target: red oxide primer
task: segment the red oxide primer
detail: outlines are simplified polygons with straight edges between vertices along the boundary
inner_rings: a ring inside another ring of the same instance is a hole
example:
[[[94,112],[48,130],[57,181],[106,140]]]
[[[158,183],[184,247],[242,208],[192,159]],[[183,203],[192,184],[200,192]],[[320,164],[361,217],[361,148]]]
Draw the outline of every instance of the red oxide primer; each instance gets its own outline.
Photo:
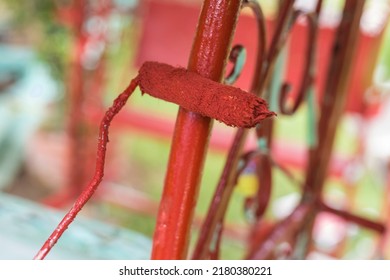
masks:
[[[104,175],[104,168],[107,142],[109,142],[108,133],[109,126],[114,117],[123,107],[134,90],[139,85],[142,92],[167,101],[176,103],[186,109],[223,122],[230,126],[247,127],[253,127],[265,118],[275,115],[275,113],[268,111],[266,103],[264,100],[254,95],[233,87],[220,84],[204,78],[197,74],[188,71],[182,68],[175,68],[168,65],[155,62],[146,62],[140,69],[138,76],[132,80],[128,87],[114,100],[113,104],[104,115],[100,125],[97,152],[96,166],[94,176],[68,212],[33,259],[44,259],[46,256],[94,193],[102,180]]]

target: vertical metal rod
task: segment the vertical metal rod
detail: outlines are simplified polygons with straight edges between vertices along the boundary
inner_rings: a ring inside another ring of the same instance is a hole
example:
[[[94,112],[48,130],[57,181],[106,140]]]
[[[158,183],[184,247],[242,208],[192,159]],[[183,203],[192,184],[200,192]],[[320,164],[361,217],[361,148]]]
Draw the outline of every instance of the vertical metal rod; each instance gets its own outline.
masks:
[[[364,0],[356,0],[358,1],[347,0],[345,5],[343,19],[338,30],[333,48],[333,52],[331,64],[328,71],[327,85],[321,107],[321,115],[318,132],[319,138],[319,144],[310,155],[310,162],[308,166],[308,176],[306,180],[306,189],[310,192],[320,192],[326,176],[337,127],[343,113],[347,92],[347,88],[353,63],[353,57],[356,47],[355,45],[359,29],[360,19],[364,4]]]
[[[199,185],[212,124],[212,120],[179,107],[172,144],[164,188],[159,210],[153,242],[152,259],[186,259],[191,225],[198,194]],[[214,81],[222,82],[225,68],[242,1],[238,0],[205,0],[203,4],[193,45],[188,65],[188,69]]]
[[[333,49],[332,59],[329,66],[325,93],[321,106],[321,115],[318,130],[318,146],[310,152],[309,162],[304,190],[304,201],[317,205],[321,197],[322,190],[324,185],[331,155],[337,127],[343,113],[347,92],[347,88],[353,63],[353,59],[356,47],[356,42],[359,29],[359,25],[365,0],[346,0],[344,8],[343,17],[337,32]],[[305,224],[300,232],[299,239],[307,241],[301,246],[305,247],[302,254],[307,254],[310,246],[310,238],[313,225],[317,210],[312,211],[307,219]],[[301,255],[296,258],[302,258],[305,256]]]

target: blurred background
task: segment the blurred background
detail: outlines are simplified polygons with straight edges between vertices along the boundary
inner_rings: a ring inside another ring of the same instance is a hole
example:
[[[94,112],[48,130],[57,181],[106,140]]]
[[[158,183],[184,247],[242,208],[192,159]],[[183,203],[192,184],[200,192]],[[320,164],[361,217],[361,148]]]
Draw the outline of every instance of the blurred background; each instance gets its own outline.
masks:
[[[144,61],[152,60],[185,67],[188,59],[202,0],[86,0],[82,1],[60,0],[0,0],[0,249],[0,259],[31,259],[72,204],[75,198],[93,175],[98,126],[105,110],[135,75]],[[96,194],[48,257],[68,259],[149,259],[154,227],[166,169],[177,106],[139,93],[138,88],[111,127],[104,181]],[[390,150],[390,102],[388,93],[390,84],[390,53],[389,2],[385,0],[367,0],[361,23],[351,82],[348,87],[348,101],[339,130],[325,191],[325,200],[334,207],[349,210],[358,215],[389,224],[390,184],[389,168]],[[316,58],[316,102],[311,106],[305,105],[293,116],[278,116],[275,125],[274,157],[299,181],[304,177],[306,150],[313,142],[313,109],[322,95],[333,36],[340,20],[344,0],[327,0],[322,10]],[[330,214],[320,214],[317,219],[313,236],[316,246],[309,258],[338,258],[353,259],[390,258],[390,247],[378,256],[379,238],[375,232],[358,227]],[[253,169],[250,165],[238,182],[229,208],[221,258],[238,260],[244,256],[248,246],[249,222],[243,210],[245,198],[257,192],[258,184]],[[200,191],[193,228],[195,239],[218,180],[235,130],[215,122]],[[266,212],[266,221],[286,217],[299,201],[299,186],[278,168],[273,171],[272,204]],[[244,9],[240,18],[234,41],[247,48],[247,61],[236,86],[247,90],[252,77],[257,40],[255,20],[251,12]],[[299,79],[305,52],[305,22],[300,22],[294,27],[284,54],[284,76],[295,85]],[[267,28],[272,31],[278,1],[260,0],[267,19]],[[317,1],[295,1],[299,8],[310,11]],[[255,137],[251,134],[245,149],[256,147]]]

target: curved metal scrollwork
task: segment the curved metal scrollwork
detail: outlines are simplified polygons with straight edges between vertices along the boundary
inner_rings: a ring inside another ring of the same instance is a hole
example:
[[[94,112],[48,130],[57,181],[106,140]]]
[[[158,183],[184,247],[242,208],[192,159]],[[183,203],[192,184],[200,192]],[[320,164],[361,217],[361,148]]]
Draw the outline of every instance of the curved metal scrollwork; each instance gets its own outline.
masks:
[[[313,66],[315,54],[316,44],[316,36],[317,24],[316,15],[313,13],[305,13],[301,11],[295,10],[292,19],[292,23],[289,28],[289,32],[297,21],[298,17],[305,17],[307,24],[307,30],[306,51],[305,66],[301,76],[301,79],[296,100],[292,106],[287,106],[287,100],[291,87],[290,83],[285,83],[282,85],[279,97],[279,105],[281,113],[287,115],[291,115],[295,113],[301,104],[305,97],[311,85],[312,85],[314,73],[313,72]]]
[[[257,43],[256,65],[254,71],[254,77],[252,82],[250,91],[258,95],[262,94],[261,93],[260,86],[261,80],[264,70],[264,65],[266,50],[266,31],[265,18],[263,13],[261,7],[257,1],[253,0],[243,0],[243,8],[250,8],[255,16],[257,28],[258,32],[257,33],[258,42]],[[246,51],[244,46],[240,45],[235,45],[232,49],[229,56],[229,60],[233,63],[233,69],[225,79],[225,83],[230,85],[235,83],[240,75],[243,68],[246,57]]]
[[[226,78],[225,77],[224,83],[228,85],[231,85],[235,83],[241,74],[242,70],[244,67],[246,59],[246,49],[241,45],[235,45],[232,49],[229,56],[229,61],[233,63],[233,67],[232,69]]]

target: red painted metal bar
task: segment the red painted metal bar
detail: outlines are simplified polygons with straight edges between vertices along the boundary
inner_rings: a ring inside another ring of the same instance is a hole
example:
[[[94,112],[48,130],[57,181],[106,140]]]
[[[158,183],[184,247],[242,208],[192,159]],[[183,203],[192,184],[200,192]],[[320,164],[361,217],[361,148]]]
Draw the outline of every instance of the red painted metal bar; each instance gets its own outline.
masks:
[[[319,144],[315,150],[311,153],[310,160],[308,167],[308,177],[306,181],[306,187],[309,192],[320,191],[325,180],[337,127],[343,112],[347,91],[346,91],[351,71],[356,39],[357,39],[360,18],[363,8],[364,0],[346,1],[344,16],[338,31],[336,41],[333,48],[333,58],[329,70],[326,92],[321,107],[321,118],[319,124]]]
[[[318,135],[318,146],[314,149],[310,151],[310,154],[306,180],[304,188],[304,195],[303,200],[318,206],[318,202],[321,198],[322,190],[326,179],[334,142],[337,127],[343,113],[347,94],[347,88],[352,67],[352,62],[356,47],[356,41],[359,29],[360,18],[362,13],[365,0],[346,0],[342,20],[338,29],[333,47],[332,59],[330,63],[324,97],[321,106],[321,117],[319,122]],[[310,246],[312,230],[317,211],[312,211],[307,218],[304,226],[300,232],[299,237],[303,250],[299,250],[302,254],[307,254]],[[299,255],[298,258],[303,258],[303,255]]]
[[[197,198],[198,190],[212,123],[210,119],[184,109],[180,108],[178,113],[167,172],[153,242],[152,259],[185,259],[187,255],[189,237],[191,225]],[[202,9],[188,65],[188,69],[214,81],[221,82],[229,53],[231,43],[241,5],[241,0],[205,0]]]
[[[329,206],[322,202],[320,205],[320,211],[324,211],[335,215],[342,218],[347,221],[353,223],[354,223],[365,228],[370,229],[379,233],[379,234],[383,234],[386,230],[386,228],[384,224],[380,222],[370,220],[353,214],[347,211],[342,210],[338,209],[335,209]]]

